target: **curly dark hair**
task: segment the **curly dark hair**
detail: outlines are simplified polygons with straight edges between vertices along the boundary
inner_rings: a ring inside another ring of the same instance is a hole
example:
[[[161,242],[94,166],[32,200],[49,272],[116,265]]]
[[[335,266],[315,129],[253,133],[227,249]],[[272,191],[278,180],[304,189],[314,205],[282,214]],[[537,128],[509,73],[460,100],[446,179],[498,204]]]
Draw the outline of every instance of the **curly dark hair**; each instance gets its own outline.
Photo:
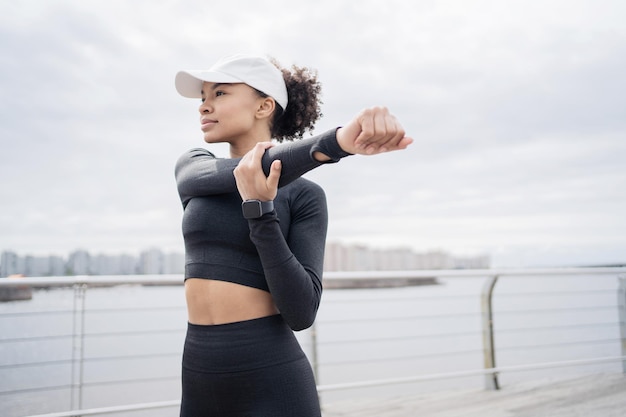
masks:
[[[273,58],[269,60],[283,73],[288,95],[288,103],[286,111],[277,103],[270,127],[272,138],[280,142],[287,140],[301,139],[306,131],[312,132],[316,121],[322,116],[320,107],[322,103],[321,98],[321,85],[317,78],[317,71],[294,65],[289,69],[283,67]],[[260,92],[261,96],[268,96]]]

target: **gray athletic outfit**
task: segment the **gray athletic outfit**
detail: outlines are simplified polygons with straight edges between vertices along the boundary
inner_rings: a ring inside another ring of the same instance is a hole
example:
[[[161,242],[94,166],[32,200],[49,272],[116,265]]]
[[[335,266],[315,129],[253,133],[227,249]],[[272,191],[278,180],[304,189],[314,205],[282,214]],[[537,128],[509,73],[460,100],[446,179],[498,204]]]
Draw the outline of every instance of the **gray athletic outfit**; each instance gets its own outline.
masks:
[[[311,368],[290,329],[301,330],[313,325],[322,292],[323,259],[327,225],[326,197],[320,186],[300,176],[323,164],[312,157],[316,150],[330,157],[332,163],[349,154],[340,149],[333,130],[318,136],[276,146],[267,150],[261,162],[267,175],[271,164],[276,158],[281,160],[282,168],[278,194],[274,202],[275,210],[257,219],[244,220],[233,172],[240,159],[219,159],[205,149],[194,149],[180,157],[176,166],[176,180],[184,211],[182,227],[186,251],[185,278],[202,278],[233,282],[270,292],[280,315],[235,323],[212,326],[189,325],[183,358],[183,393],[181,416],[189,417],[214,416],[280,416],[318,417],[320,412]]]

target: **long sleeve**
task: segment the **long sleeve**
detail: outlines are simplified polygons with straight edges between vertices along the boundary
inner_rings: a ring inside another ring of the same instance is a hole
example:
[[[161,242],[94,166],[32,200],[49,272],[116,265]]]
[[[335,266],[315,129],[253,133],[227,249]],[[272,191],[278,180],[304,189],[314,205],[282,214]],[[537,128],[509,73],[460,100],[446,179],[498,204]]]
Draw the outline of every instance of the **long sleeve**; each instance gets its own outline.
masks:
[[[237,190],[233,172],[241,158],[225,159],[216,158],[210,151],[200,148],[191,150],[180,157],[176,164],[175,173],[179,195],[184,207],[192,197],[229,193]],[[268,175],[271,164],[274,160],[281,160],[282,164],[281,177],[279,187],[286,185],[307,172],[325,163],[336,162],[341,158],[350,155],[342,150],[336,140],[336,128],[325,133],[309,138],[278,145],[267,150],[263,156],[262,163],[264,172]],[[316,152],[320,152],[330,157],[331,161],[323,162],[317,161],[312,155]]]
[[[325,195],[322,188],[312,183],[311,187],[306,188],[292,203],[291,209],[292,215],[289,233],[287,239],[282,234],[276,212],[269,213],[258,219],[249,219],[250,238],[255,245],[262,264],[266,281],[275,303],[286,322],[295,331],[306,329],[313,324],[321,300],[323,263],[328,218]]]

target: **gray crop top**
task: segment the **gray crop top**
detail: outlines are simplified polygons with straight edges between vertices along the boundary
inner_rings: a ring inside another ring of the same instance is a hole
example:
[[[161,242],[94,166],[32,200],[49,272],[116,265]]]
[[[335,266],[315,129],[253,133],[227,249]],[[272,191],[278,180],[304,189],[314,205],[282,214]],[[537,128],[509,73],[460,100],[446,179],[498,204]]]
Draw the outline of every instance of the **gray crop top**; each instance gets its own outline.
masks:
[[[219,159],[205,149],[192,149],[179,158],[175,171],[178,190],[184,210],[182,228],[186,251],[185,278],[203,278],[233,282],[270,292],[282,316],[292,329],[301,330],[309,327],[314,321],[321,297],[324,248],[328,221],[325,194],[318,185],[299,176],[323,164],[312,157],[317,150],[331,158],[330,163],[348,155],[338,145],[334,129],[318,136],[278,145],[267,150],[261,160],[266,175],[273,160],[281,159],[282,168],[278,194],[275,200],[275,210],[257,219],[244,220],[241,209],[241,200],[232,171],[241,159]]]

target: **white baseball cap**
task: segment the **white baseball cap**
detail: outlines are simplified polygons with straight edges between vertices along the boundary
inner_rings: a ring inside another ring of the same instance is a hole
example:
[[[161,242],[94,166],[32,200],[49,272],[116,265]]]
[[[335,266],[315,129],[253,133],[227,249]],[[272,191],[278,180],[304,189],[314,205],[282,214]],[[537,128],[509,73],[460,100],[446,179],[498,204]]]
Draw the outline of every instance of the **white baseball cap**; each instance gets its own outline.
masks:
[[[190,98],[201,98],[201,93],[203,82],[222,83],[244,83],[272,97],[285,110],[288,103],[287,91],[282,72],[278,68],[265,58],[256,56],[239,54],[222,58],[207,70],[191,70],[178,72],[175,78],[175,85],[177,90],[182,96]]]

